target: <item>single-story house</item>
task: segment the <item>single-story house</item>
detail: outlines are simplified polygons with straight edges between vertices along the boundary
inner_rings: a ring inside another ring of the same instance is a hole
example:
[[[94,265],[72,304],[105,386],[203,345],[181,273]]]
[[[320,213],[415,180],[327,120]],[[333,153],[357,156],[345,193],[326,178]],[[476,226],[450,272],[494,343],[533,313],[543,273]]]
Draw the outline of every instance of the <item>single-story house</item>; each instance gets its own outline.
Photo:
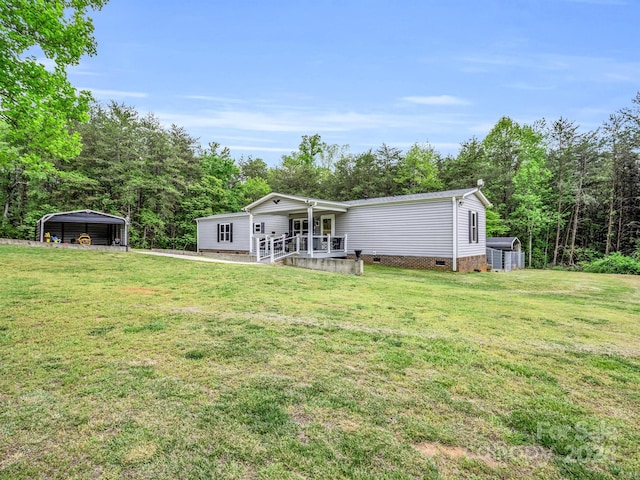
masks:
[[[364,262],[411,268],[438,269],[465,272],[486,269],[486,207],[491,204],[479,188],[464,189],[338,202],[278,193],[271,193],[245,207],[242,212],[214,215],[197,219],[197,248],[199,252],[235,253],[250,254],[258,261],[272,261],[291,255],[324,258],[331,257],[340,258],[360,256]]]
[[[126,219],[121,217],[91,210],[78,210],[67,212],[58,212],[45,215],[36,223],[35,240],[40,242],[51,241],[56,237],[60,243],[76,243],[81,236],[89,236],[92,245],[128,245],[128,223]]]

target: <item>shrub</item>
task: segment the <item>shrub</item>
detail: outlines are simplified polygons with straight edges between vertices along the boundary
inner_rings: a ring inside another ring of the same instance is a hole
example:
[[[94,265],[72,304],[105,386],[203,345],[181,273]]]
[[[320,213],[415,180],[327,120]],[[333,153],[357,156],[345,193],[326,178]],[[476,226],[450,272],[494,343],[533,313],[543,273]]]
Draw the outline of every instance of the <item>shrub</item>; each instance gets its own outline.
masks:
[[[584,271],[594,273],[632,274],[640,275],[640,261],[639,261],[631,257],[627,257],[617,252],[609,255],[601,259],[598,259],[584,265]]]

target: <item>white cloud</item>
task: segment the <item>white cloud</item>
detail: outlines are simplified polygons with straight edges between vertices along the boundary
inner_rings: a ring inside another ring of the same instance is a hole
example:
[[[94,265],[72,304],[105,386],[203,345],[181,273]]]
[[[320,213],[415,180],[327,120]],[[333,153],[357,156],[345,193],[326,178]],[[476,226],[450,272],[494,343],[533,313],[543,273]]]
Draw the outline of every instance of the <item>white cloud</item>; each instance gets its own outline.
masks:
[[[108,90],[89,88],[80,88],[80,90],[89,90],[93,95],[97,99],[108,99],[131,98],[145,98],[149,96],[148,93],[142,92],[123,91],[115,90]]]
[[[628,5],[629,2],[626,0],[564,0],[573,3],[580,3],[598,5],[602,5],[606,6],[610,5],[615,6],[619,6]]]
[[[528,81],[535,78],[535,74],[545,74],[545,83],[571,82],[614,83],[640,83],[640,62],[606,57],[571,55],[547,53],[548,54],[521,54],[517,56],[501,55],[486,55],[466,56],[458,58],[462,63],[461,70],[467,73],[498,73],[502,74],[504,69],[520,69],[524,71],[521,75],[527,75],[527,82],[521,85],[533,85]]]
[[[547,91],[555,89],[555,86],[545,85],[541,85],[525,82],[515,82],[510,84],[506,84],[505,87],[521,90],[540,91]]]
[[[211,96],[205,95],[180,95],[179,98],[194,100],[211,102],[227,104],[243,104],[248,102],[243,99],[232,98]]]
[[[254,151],[263,152],[288,153],[294,151],[298,148],[297,147],[287,148],[274,147],[252,146],[233,145],[227,147],[231,150]]]
[[[469,105],[470,102],[462,98],[449,95],[439,95],[437,96],[411,96],[403,97],[402,100],[406,102],[411,103],[425,105],[445,106],[462,105]]]
[[[173,123],[189,128],[210,128],[273,133],[348,132],[359,130],[390,129],[395,128],[414,129],[419,128],[428,131],[442,130],[452,125],[459,126],[468,124],[465,116],[450,114],[413,115],[327,111],[278,108],[264,111],[234,110],[203,110],[195,114],[164,112],[155,112],[159,119],[168,126]]]

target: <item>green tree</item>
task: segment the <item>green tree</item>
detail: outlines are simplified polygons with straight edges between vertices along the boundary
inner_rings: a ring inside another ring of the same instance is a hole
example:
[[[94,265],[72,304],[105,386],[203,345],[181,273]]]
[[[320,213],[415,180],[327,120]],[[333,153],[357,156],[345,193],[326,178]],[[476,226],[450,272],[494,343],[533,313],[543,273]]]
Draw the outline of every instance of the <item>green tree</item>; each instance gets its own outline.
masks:
[[[67,79],[66,67],[78,64],[83,55],[94,55],[96,51],[92,20],[88,15],[89,9],[101,9],[107,0],[63,0],[53,1],[14,0],[0,3],[0,117],[9,127],[8,142],[20,149],[20,155],[35,158],[47,157],[72,158],[80,151],[79,135],[71,132],[75,121],[86,121],[90,96],[88,92],[77,92]],[[40,54],[54,65],[48,70],[40,59],[35,57]]]
[[[487,164],[487,157],[484,152],[483,144],[477,138],[473,138],[461,144],[460,150],[457,156],[453,158],[449,157],[442,159],[438,162],[439,178],[442,180],[444,189],[458,189],[469,188],[475,186],[478,179],[482,179],[486,178]]]
[[[407,194],[428,192],[438,190],[442,188],[442,183],[438,176],[438,172],[437,165],[440,161],[440,155],[430,144],[414,144],[409,150],[405,156],[398,164],[395,179],[400,189],[400,194]]]
[[[528,243],[528,263],[529,267],[533,266],[533,242],[534,236],[547,227],[551,218],[545,201],[548,196],[548,183],[552,173],[545,167],[545,151],[539,143],[532,142],[528,144],[531,151],[524,152],[525,159],[521,164],[513,179],[514,191],[513,196],[517,206],[513,216],[512,224],[525,232]]]

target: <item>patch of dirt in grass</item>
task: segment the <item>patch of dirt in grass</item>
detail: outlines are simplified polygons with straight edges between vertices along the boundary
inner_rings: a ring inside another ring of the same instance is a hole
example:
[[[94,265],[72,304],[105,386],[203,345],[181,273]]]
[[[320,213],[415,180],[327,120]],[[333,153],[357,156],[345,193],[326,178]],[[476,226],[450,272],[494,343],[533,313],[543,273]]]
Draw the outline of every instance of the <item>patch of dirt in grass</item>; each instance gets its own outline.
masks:
[[[150,294],[157,293],[158,290],[156,289],[144,287],[125,287],[124,290],[128,292],[134,293],[145,294]]]
[[[502,466],[502,464],[488,456],[484,456],[473,453],[467,448],[456,446],[450,446],[429,442],[423,442],[423,443],[416,445],[415,448],[427,457],[432,458],[443,455],[455,459],[466,458],[470,460],[478,460],[484,463],[491,468]]]
[[[157,447],[154,443],[146,442],[141,444],[137,445],[128,451],[123,457],[122,461],[126,464],[132,464],[141,463],[146,461],[152,458],[156,451]]]
[[[356,431],[361,428],[360,424],[352,419],[345,417],[339,415],[336,411],[324,408],[317,408],[312,412],[305,411],[302,407],[296,406],[292,406],[287,409],[290,419],[303,429],[308,427],[312,424],[318,424],[328,431],[338,429],[347,432],[351,432]]]
[[[4,469],[21,460],[24,458],[24,453],[21,451],[17,451],[10,454],[6,455],[4,459],[0,460],[0,469]]]
[[[198,306],[186,306],[184,307],[176,308],[172,308],[171,310],[176,313],[183,313],[202,314],[207,314],[207,312],[205,312]]]

